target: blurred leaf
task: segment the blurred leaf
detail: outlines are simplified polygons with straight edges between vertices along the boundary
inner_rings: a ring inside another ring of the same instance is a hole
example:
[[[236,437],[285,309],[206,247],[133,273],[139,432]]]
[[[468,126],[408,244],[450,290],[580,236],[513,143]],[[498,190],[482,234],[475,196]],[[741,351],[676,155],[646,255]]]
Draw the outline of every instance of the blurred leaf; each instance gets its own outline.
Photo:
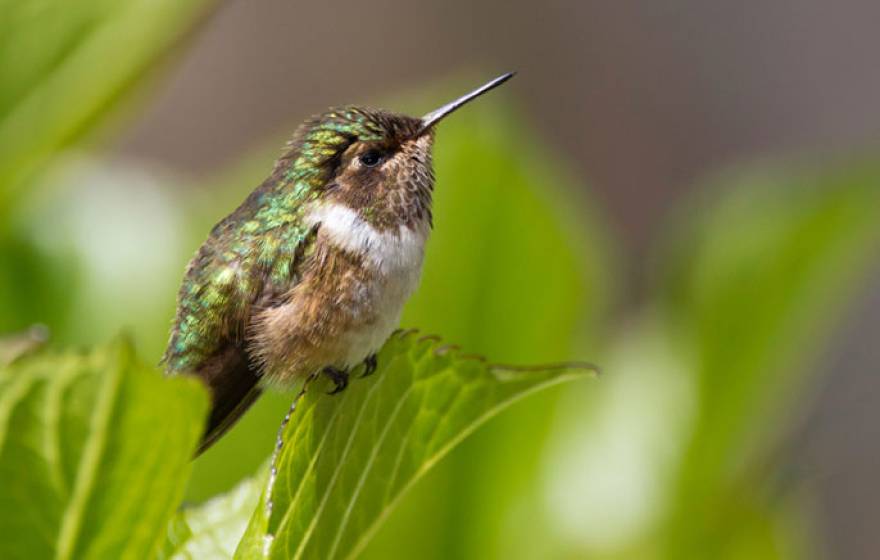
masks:
[[[44,345],[48,338],[48,331],[43,325],[34,325],[28,330],[10,335],[0,336],[0,367],[8,366],[10,363],[36,351]]]
[[[186,378],[168,379],[135,361],[128,343],[120,342],[89,354],[40,354],[16,362],[0,371],[0,504],[0,557],[12,559],[55,558],[146,558],[154,556],[162,542],[166,527],[182,495],[191,455],[201,431],[208,398],[198,382]]]
[[[533,132],[525,130],[516,113],[495,101],[468,109],[468,115],[446,121],[438,132],[435,160],[437,183],[434,196],[434,229],[426,250],[426,260],[421,285],[406,309],[402,324],[441,334],[479,352],[503,357],[508,361],[552,360],[571,354],[574,335],[581,328],[593,334],[600,312],[608,306],[609,258],[601,222],[581,197],[583,189],[566,172],[564,164],[537,147]]]
[[[133,83],[143,77],[148,67],[192,22],[207,0],[133,0],[122,2],[109,0],[21,2],[6,0],[0,3],[0,151],[0,222],[24,186],[26,179],[43,165],[49,156],[79,135]]]
[[[195,560],[232,558],[239,542],[258,503],[268,472],[266,467],[262,476],[245,479],[234,489],[199,506],[186,508],[178,512],[170,524],[168,537],[163,550],[159,556],[160,560]]]
[[[645,313],[636,320],[630,320],[603,357],[602,368],[607,373],[586,399],[574,391],[568,391],[560,401],[547,449],[542,452],[543,468],[533,483],[542,491],[543,499],[529,514],[532,525],[546,526],[542,537],[512,540],[510,548],[503,550],[503,558],[546,560],[572,558],[606,559],[654,558],[642,541],[644,535],[654,532],[658,523],[668,512],[670,490],[677,477],[683,450],[693,430],[694,402],[692,373],[668,329],[655,313]]]
[[[380,370],[370,379],[354,379],[347,390],[336,398],[325,397],[326,379],[301,397],[283,434],[286,442],[275,462],[276,474],[271,477],[236,555],[242,558],[351,558],[358,554],[403,493],[466,435],[510,403],[538,389],[585,375],[589,369],[564,366],[530,369],[517,369],[487,365],[481,360],[460,355],[453,347],[442,346],[431,337],[419,338],[412,332],[392,336],[379,355]]]
[[[670,528],[668,557],[721,557],[723,547],[738,540],[732,528],[750,526],[735,521],[744,508],[774,512],[776,505],[765,497],[766,485],[759,482],[775,470],[760,464],[760,451],[780,435],[795,397],[846,304],[851,302],[869,263],[876,263],[880,238],[880,168],[854,167],[817,176],[785,174],[778,172],[743,174],[727,182],[720,200],[690,207],[685,224],[663,257],[666,265],[661,301],[670,324],[693,359],[698,408],[694,432],[685,454]],[[726,539],[714,538],[723,531]]]
[[[51,252],[35,243],[26,232],[17,230],[4,232],[0,225],[0,334],[21,331],[36,323],[46,324],[54,331],[69,321],[72,307],[70,294],[80,287],[79,270],[70,252],[55,251]]]
[[[67,155],[47,177],[41,200],[30,198],[16,210],[16,230],[32,240],[31,245],[52,262],[67,256],[76,266],[45,268],[29,283],[48,293],[51,288],[61,292],[63,306],[47,301],[38,307],[28,299],[40,300],[25,284],[17,290],[28,295],[16,317],[49,325],[55,344],[91,345],[113,336],[122,324],[136,340],[146,361],[157,363],[167,341],[169,318],[173,316],[176,292],[186,263],[193,253],[189,231],[189,216],[184,208],[186,184],[161,170],[140,167],[130,162],[109,162]],[[71,268],[78,273],[71,279]],[[83,329],[83,318],[89,325]]]

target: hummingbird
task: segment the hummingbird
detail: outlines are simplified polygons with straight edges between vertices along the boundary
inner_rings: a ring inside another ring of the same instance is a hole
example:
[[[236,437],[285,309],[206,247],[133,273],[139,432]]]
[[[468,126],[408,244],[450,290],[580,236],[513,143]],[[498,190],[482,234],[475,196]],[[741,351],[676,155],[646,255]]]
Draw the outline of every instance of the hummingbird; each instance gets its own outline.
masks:
[[[294,134],[270,174],[237,209],[217,223],[189,263],[178,294],[176,313],[163,362],[167,375],[194,374],[208,386],[211,394],[211,410],[197,455],[209,447],[232,426],[266,388],[290,389],[297,381],[324,375],[333,382],[332,394],[345,390],[351,370],[363,363],[365,376],[377,369],[377,352],[397,326],[402,308],[419,283],[426,239],[432,228],[432,195],[434,184],[432,154],[436,125],[459,108],[510,79],[515,74],[507,73],[419,118],[358,106],[340,106],[306,120]]]

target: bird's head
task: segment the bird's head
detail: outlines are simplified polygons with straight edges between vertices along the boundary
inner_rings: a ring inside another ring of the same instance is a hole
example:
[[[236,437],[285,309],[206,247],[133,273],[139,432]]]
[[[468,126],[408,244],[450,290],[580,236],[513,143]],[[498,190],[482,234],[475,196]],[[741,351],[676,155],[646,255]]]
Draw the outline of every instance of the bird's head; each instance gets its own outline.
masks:
[[[351,209],[376,228],[383,229],[418,223],[431,223],[431,197],[433,186],[432,151],[436,126],[441,120],[465,104],[509,79],[514,74],[506,74],[420,118],[385,111],[353,106],[334,108],[305,122],[294,135],[288,150],[276,165],[276,173],[285,174],[297,184],[304,185],[323,203],[343,205]]]

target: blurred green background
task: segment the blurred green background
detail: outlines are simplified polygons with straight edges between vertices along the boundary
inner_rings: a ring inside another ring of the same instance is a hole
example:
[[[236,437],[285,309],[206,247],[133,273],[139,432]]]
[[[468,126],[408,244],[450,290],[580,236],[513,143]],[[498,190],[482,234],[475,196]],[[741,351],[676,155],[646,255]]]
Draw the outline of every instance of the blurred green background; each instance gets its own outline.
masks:
[[[528,3],[445,4],[387,1],[375,6],[153,0],[62,2],[0,2],[0,334],[45,323],[57,346],[94,344],[128,328],[144,356],[159,362],[184,265],[212,226],[261,181],[286,137],[304,117],[335,103],[371,103],[419,115],[510,65],[521,73],[510,85],[442,124],[436,150],[436,220],[421,287],[407,308],[402,325],[440,334],[466,349],[509,364],[589,358],[604,368],[600,381],[560,387],[518,404],[472,436],[407,496],[366,551],[367,558],[877,558],[880,538],[870,522],[880,514],[874,474],[880,463],[876,434],[880,405],[875,334],[880,323],[877,270],[880,235],[880,160],[877,150],[879,80],[866,53],[880,48],[880,37],[859,33],[879,8],[852,2],[852,9],[751,2],[710,10],[697,3],[570,6],[551,1],[537,17]],[[196,503],[230,487],[264,462],[291,396],[267,395],[224,440],[197,461],[187,498]]]

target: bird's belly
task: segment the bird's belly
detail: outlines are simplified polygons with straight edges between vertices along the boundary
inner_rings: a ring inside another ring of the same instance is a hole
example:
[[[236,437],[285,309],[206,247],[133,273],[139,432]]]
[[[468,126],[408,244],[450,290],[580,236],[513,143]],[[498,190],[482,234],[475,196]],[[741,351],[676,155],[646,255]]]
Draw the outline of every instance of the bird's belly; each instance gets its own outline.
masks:
[[[345,368],[354,366],[360,363],[371,354],[379,350],[390,335],[398,326],[403,306],[417,285],[420,269],[399,271],[392,275],[375,281],[371,285],[362,287],[363,295],[359,302],[350,309],[341,312],[351,317],[347,327],[340,332],[338,342],[339,358],[335,366]]]
[[[344,368],[354,366],[379,349],[398,324],[403,306],[416,287],[420,276],[425,241],[430,227],[425,222],[414,227],[402,226],[382,231],[376,229],[363,220],[347,207],[335,205],[321,205],[314,210],[309,220],[320,222],[323,241],[334,251],[343,253],[358,260],[358,272],[351,277],[361,278],[361,282],[353,282],[346,297],[337,298],[344,302],[338,312],[351,319],[346,328],[339,332],[337,361],[333,365]]]
[[[284,386],[297,376],[308,376],[328,366],[343,368],[353,367],[378,350],[397,326],[403,306],[416,287],[419,280],[426,234],[381,234],[388,237],[371,239],[363,251],[355,251],[327,233],[326,221],[318,240],[319,247],[300,283],[291,290],[285,304],[263,311],[254,322],[252,352],[262,365],[265,383]]]

